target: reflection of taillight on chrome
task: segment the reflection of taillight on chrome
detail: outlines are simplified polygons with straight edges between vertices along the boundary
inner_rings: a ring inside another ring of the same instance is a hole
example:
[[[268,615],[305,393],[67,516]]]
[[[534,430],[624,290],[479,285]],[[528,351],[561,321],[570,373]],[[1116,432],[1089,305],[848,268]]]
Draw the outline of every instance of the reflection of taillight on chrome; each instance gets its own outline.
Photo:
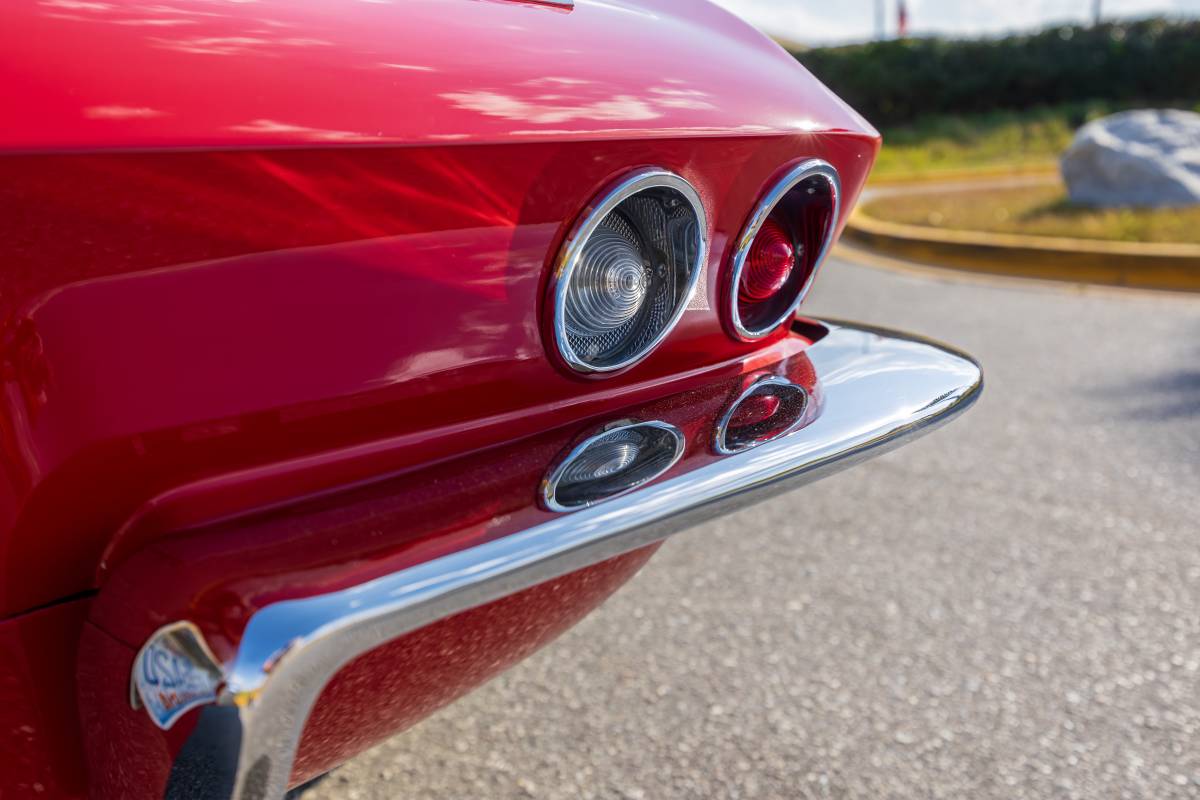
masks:
[[[790,172],[772,189],[755,210],[737,244],[730,277],[728,317],[732,331],[739,339],[752,340],[768,335],[793,314],[807,293],[831,243],[838,217],[841,190],[837,172],[829,163],[814,159],[803,163]]]
[[[632,365],[646,356],[664,339],[684,311],[698,279],[705,256],[706,217],[698,194],[684,178],[662,170],[644,170],[629,177],[595,202],[567,238],[553,277],[553,332],[558,353],[573,370],[589,373],[611,372]]]

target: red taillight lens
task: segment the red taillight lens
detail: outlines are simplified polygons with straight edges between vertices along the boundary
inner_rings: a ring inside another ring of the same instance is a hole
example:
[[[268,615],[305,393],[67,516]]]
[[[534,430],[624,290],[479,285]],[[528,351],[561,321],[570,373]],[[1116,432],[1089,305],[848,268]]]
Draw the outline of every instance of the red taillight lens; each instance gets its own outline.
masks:
[[[745,399],[742,403],[738,404],[731,417],[729,425],[732,428],[740,428],[763,423],[772,418],[780,409],[782,402],[779,396],[770,394],[756,394]]]
[[[804,421],[808,406],[808,394],[804,388],[778,376],[771,375],[758,379],[733,402],[717,425],[714,445],[717,452],[724,454],[740,452],[777,438],[793,430]]]
[[[840,189],[837,173],[831,165],[818,159],[801,164],[776,185],[755,210],[740,240],[733,261],[729,313],[731,333],[742,340],[753,340],[770,334],[789,318],[803,299],[831,242],[838,216]]]
[[[768,219],[756,237],[743,271],[738,289],[740,300],[752,303],[768,299],[785,286],[796,262],[796,254],[790,235],[782,224],[773,219]]]

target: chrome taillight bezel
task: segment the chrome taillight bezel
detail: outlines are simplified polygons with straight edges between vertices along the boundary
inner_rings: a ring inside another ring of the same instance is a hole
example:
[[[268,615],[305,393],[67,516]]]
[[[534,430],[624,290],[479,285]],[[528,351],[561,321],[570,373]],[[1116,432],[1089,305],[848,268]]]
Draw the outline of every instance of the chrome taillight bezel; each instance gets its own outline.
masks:
[[[810,393],[802,386],[784,377],[776,375],[767,375],[751,381],[728,407],[722,415],[714,431],[713,448],[718,455],[731,455],[749,450],[787,435],[804,423],[810,407],[811,399]],[[780,391],[794,393],[799,399],[800,406],[793,421],[769,437],[743,445],[734,445],[729,442],[729,434],[732,420],[739,407],[749,398],[763,391],[765,389],[774,389]]]
[[[692,184],[677,174],[663,168],[645,168],[627,175],[603,192],[586,207],[562,244],[551,274],[552,319],[553,343],[558,356],[574,372],[590,375],[601,375],[625,370],[648,357],[670,334],[689,305],[707,261],[708,253],[708,220],[702,200]],[[661,331],[637,353],[617,363],[600,365],[590,363],[577,354],[568,340],[566,326],[566,302],[572,274],[583,255],[586,244],[601,222],[622,203],[640,193],[655,189],[675,190],[686,200],[696,218],[698,233],[697,252],[680,302]]]
[[[632,492],[656,480],[671,470],[682,458],[686,449],[686,438],[680,429],[666,422],[655,420],[641,422],[630,420],[621,420],[605,426],[598,432],[581,441],[557,462],[543,480],[540,491],[540,501],[545,509],[558,513],[569,513],[578,511]],[[570,467],[592,448],[606,439],[627,431],[650,431],[669,440],[673,449],[667,461],[654,471],[641,475],[638,479],[626,481],[624,485],[591,501],[571,504],[560,502],[559,495],[560,483]]]
[[[730,274],[725,291],[726,297],[725,309],[729,331],[734,337],[742,341],[755,341],[770,335],[795,313],[809,292],[832,245],[840,217],[842,188],[839,174],[832,164],[820,159],[807,159],[787,172],[760,201],[749,218],[737,242],[732,258]],[[752,328],[742,319],[739,307],[739,288],[746,262],[760,230],[776,207],[792,189],[812,178],[822,178],[828,182],[832,198],[831,222],[810,273],[784,311],[767,324]]]

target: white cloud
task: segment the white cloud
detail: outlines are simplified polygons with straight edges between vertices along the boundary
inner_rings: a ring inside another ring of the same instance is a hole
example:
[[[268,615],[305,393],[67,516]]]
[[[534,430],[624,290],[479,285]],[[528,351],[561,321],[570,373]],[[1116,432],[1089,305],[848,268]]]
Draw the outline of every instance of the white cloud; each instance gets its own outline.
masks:
[[[1034,28],[1057,22],[1090,20],[1093,0],[908,0],[910,30],[915,32],[972,35]],[[876,0],[748,0],[713,0],[769,32],[800,42],[815,43],[868,39],[874,37]],[[1104,16],[1140,16],[1158,14],[1200,16],[1200,0],[1102,0]],[[897,0],[884,0],[887,30],[895,31]]]

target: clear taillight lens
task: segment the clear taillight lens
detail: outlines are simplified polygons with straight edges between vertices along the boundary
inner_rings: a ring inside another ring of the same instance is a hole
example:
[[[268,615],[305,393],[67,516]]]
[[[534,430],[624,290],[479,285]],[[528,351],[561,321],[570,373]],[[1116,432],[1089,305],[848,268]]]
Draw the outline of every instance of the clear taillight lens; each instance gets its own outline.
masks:
[[[582,509],[633,490],[659,477],[678,461],[684,451],[685,441],[682,432],[670,424],[655,421],[641,423],[631,422],[615,423],[602,432],[584,441],[563,458],[543,481],[542,500],[547,509],[562,512]]]
[[[632,365],[650,353],[681,317],[698,279],[705,256],[706,218],[698,194],[683,178],[664,171],[652,170],[637,173],[606,194],[577,226],[568,239],[555,273],[553,327],[558,351],[568,365],[579,372],[609,372]]]
[[[739,242],[733,261],[728,313],[732,331],[739,339],[752,340],[768,335],[792,315],[807,293],[832,241],[839,210],[840,184],[836,171],[827,162],[812,160],[800,165],[777,184],[755,210]]]

